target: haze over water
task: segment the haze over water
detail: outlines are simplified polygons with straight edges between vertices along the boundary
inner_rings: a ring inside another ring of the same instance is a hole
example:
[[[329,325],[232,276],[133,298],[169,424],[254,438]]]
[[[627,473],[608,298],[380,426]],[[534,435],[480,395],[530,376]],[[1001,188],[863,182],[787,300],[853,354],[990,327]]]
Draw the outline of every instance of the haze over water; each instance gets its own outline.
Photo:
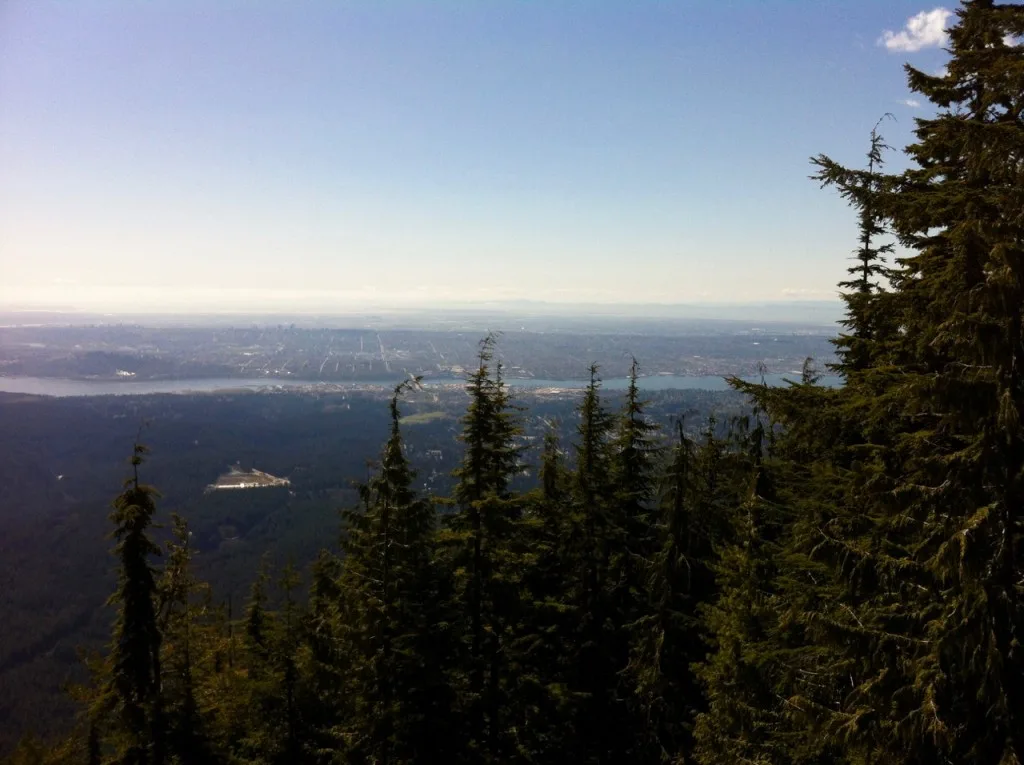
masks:
[[[343,383],[320,383],[309,381],[282,379],[267,379],[255,380],[220,378],[133,382],[76,380],[24,377],[0,377],[0,392],[62,397],[87,396],[204,393],[229,390],[258,390],[278,387],[287,389],[334,390],[372,386],[393,386],[402,379]],[[666,375],[638,378],[638,385],[643,391],[686,389],[721,391],[730,389],[724,378],[712,376],[685,376]],[[554,380],[506,378],[506,382],[513,387],[536,389],[543,388],[582,389],[587,383],[582,380]],[[785,385],[787,380],[799,380],[799,373],[766,375],[764,379],[768,385]],[[425,386],[462,386],[464,381],[456,379],[430,379],[422,381]],[[628,385],[628,380],[623,378],[603,380],[602,385],[606,390],[624,390]],[[824,375],[819,382],[824,385],[839,385],[839,378]],[[751,382],[758,382],[761,378],[745,378]]]

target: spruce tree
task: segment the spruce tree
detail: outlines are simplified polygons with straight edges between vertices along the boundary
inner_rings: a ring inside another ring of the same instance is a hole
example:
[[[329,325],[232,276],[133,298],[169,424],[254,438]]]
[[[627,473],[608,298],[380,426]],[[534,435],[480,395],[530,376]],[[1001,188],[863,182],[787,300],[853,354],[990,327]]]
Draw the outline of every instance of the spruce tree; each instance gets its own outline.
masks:
[[[661,481],[661,492],[653,525],[654,545],[644,569],[649,602],[647,613],[633,625],[634,643],[630,666],[638,697],[644,706],[650,730],[663,760],[674,761],[688,758],[692,750],[693,725],[696,715],[704,709],[704,694],[693,668],[708,652],[701,611],[714,597],[714,545],[718,542],[715,519],[706,517],[700,511],[708,506],[697,490],[696,447],[686,436],[681,418],[677,423],[676,439]]]
[[[471,760],[501,761],[517,749],[513,721],[520,712],[512,710],[513,687],[518,683],[509,649],[521,609],[520,586],[525,552],[521,533],[522,500],[510,490],[511,479],[522,470],[521,459],[519,409],[512,404],[500,363],[494,363],[495,335],[490,335],[481,342],[477,369],[469,375],[467,390],[470,399],[460,437],[465,449],[462,463],[454,474],[457,480],[453,499],[457,509],[449,520],[445,544],[451,551],[449,563],[454,574],[455,597],[461,606],[462,661],[452,686],[459,689],[459,703],[466,725],[467,750]]]
[[[840,360],[832,369],[844,375],[853,374],[872,366],[882,340],[894,331],[891,313],[886,310],[886,286],[894,272],[887,262],[895,247],[892,241],[879,243],[879,238],[888,234],[881,207],[880,196],[891,186],[891,179],[882,172],[884,165],[883,152],[890,149],[879,132],[881,118],[871,131],[866,169],[852,170],[841,166],[825,155],[818,155],[811,162],[820,169],[812,177],[824,187],[835,186],[858,214],[858,245],[854,253],[854,264],[847,269],[850,279],[840,282],[841,296],[846,306],[846,314],[842,322],[847,331],[833,341]]]
[[[705,688],[707,709],[696,718],[694,754],[696,760],[707,765],[741,762],[768,764],[789,762],[789,752],[778,746],[774,734],[778,727],[779,705],[774,691],[771,658],[764,648],[773,622],[772,582],[774,578],[772,566],[773,552],[765,537],[766,513],[769,509],[762,494],[763,473],[759,467],[749,480],[749,493],[734,515],[732,539],[722,541],[718,558],[714,565],[719,594],[713,603],[704,608],[704,617],[712,647],[708,660],[699,666],[698,671]]]
[[[274,639],[277,629],[278,615],[269,608],[270,563],[266,553],[251,587],[242,626],[242,654],[239,667],[242,677],[237,690],[242,696],[239,715],[228,722],[231,728],[227,733],[229,744],[245,761],[267,765],[278,761],[281,755],[282,732],[279,706],[282,693],[280,678],[276,670]]]
[[[795,485],[800,492],[805,486],[787,476],[794,463],[779,453],[779,440],[787,437],[773,432],[777,424],[767,420],[757,404],[751,417],[734,422],[730,431],[728,451],[715,457],[727,478],[725,491],[716,505],[729,508],[719,517],[727,526],[716,530],[711,570],[715,576],[713,601],[700,605],[701,630],[711,647],[706,660],[693,666],[705,690],[705,711],[698,713],[693,731],[693,757],[706,765],[738,762],[820,765],[840,761],[829,737],[822,736],[797,689],[809,687],[828,689],[829,667],[819,648],[804,645],[799,628],[803,614],[798,612],[796,629],[792,623],[794,604],[803,596],[803,590],[819,583],[812,577],[788,591],[793,582],[787,579],[790,554],[786,547],[795,517],[821,498],[812,496],[805,506],[793,509],[788,489]],[[770,397],[774,390],[764,384],[744,387],[762,397]],[[803,382],[789,390],[813,388],[813,383]]]
[[[618,755],[639,763],[654,755],[658,748],[646,723],[646,711],[636,692],[635,683],[627,671],[636,628],[651,614],[646,568],[656,543],[653,520],[655,511],[656,471],[660,447],[656,441],[658,428],[646,415],[646,402],[641,399],[638,382],[639,364],[634,358],[630,368],[629,383],[611,442],[612,493],[606,580],[604,587],[611,612],[605,638],[616,670],[615,695],[623,747]]]
[[[524,499],[525,510],[521,530],[529,552],[521,557],[524,570],[520,585],[521,616],[509,648],[519,668],[515,693],[517,758],[529,761],[554,760],[565,756],[566,732],[572,721],[572,702],[567,690],[566,656],[572,652],[574,613],[568,600],[573,571],[568,540],[571,530],[568,499],[570,477],[559,443],[556,425],[549,424],[541,455],[538,485]]]
[[[785,660],[792,677],[775,691],[849,761],[907,763],[954,762],[977,763],[1017,762],[1022,759],[1019,686],[1024,670],[1018,646],[1022,622],[1020,570],[1023,444],[1018,415],[1024,402],[1019,371],[1022,354],[1022,246],[1020,156],[1023,139],[1020,93],[1024,91],[1024,51],[1012,40],[1024,30],[1024,7],[979,0],[965,3],[950,34],[952,58],[946,75],[934,76],[907,67],[910,86],[938,107],[936,117],[917,120],[916,142],[907,149],[916,166],[898,176],[872,179],[826,161],[819,164],[860,210],[870,209],[874,235],[884,223],[910,252],[885,274],[891,287],[863,302],[848,300],[850,334],[839,366],[847,385],[829,394],[804,385],[759,396],[764,406],[787,427],[781,443],[795,466],[787,492],[801,497],[789,529],[778,582],[783,591],[777,650],[796,644]]]
[[[165,760],[165,724],[162,707],[160,652],[161,636],[157,619],[159,593],[156,574],[151,562],[161,551],[148,535],[156,509],[157,490],[140,482],[139,469],[148,450],[143,444],[135,443],[131,460],[132,475],[125,483],[125,489],[114,501],[110,519],[116,527],[111,536],[116,542],[114,552],[118,562],[117,588],[107,603],[117,609],[110,649],[108,676],[105,689],[99,699],[100,713],[111,721],[109,741],[116,749],[116,761],[125,765],[161,765]]]
[[[308,699],[304,706],[306,713],[306,748],[313,763],[330,763],[338,748],[337,732],[351,708],[344,688],[349,675],[347,661],[349,657],[342,649],[340,634],[343,615],[341,585],[342,560],[329,550],[321,550],[312,566],[307,622],[304,632],[304,644],[300,654],[300,673],[306,680]]]
[[[382,455],[379,471],[363,488],[363,511],[347,514],[348,529],[339,584],[342,620],[337,626],[343,663],[346,669],[345,690],[352,702],[342,726],[347,762],[410,763],[441,755],[449,744],[444,738],[450,712],[440,664],[441,657],[433,651],[437,641],[437,598],[433,560],[435,523],[432,505],[417,496],[412,487],[413,473],[404,454],[400,426],[399,400],[411,383],[397,385],[390,404],[391,434]]]
[[[284,763],[300,763],[308,760],[303,745],[304,735],[301,703],[303,692],[299,670],[300,648],[303,643],[304,620],[301,606],[296,600],[296,591],[300,583],[300,576],[291,562],[283,570],[278,586],[284,597],[278,621],[279,629],[274,641],[273,650],[280,679],[280,716],[283,723],[283,736],[280,761]]]
[[[897,279],[902,325],[892,351],[904,376],[903,428],[893,450],[895,504],[889,515],[894,533],[912,523],[915,533],[903,535],[914,581],[920,586],[911,634],[916,638],[907,648],[906,715],[885,727],[908,752],[918,752],[924,743],[956,762],[1024,762],[1024,656],[1019,645],[1024,629],[1024,597],[1019,564],[1024,534],[1024,432],[1021,428],[1024,394],[1024,188],[1021,159],[1024,148],[1024,47],[1016,43],[1024,32],[1024,5],[971,0],[958,11],[958,24],[951,29],[948,74],[938,77],[907,67],[910,88],[930,100],[939,110],[934,118],[917,120],[916,142],[907,149],[916,166],[901,175],[893,193],[884,196],[885,210],[902,243],[914,253],[903,259]]]
[[[614,488],[614,550],[610,560],[610,576],[614,583],[613,597],[624,611],[625,623],[631,621],[631,615],[635,615],[643,596],[637,564],[650,556],[653,542],[651,517],[653,512],[653,500],[656,490],[656,470],[659,447],[656,442],[658,427],[650,421],[645,412],[646,402],[640,398],[638,383],[639,365],[634,358],[630,370],[629,383],[612,446],[614,455],[612,464]]]
[[[617,627],[609,590],[609,570],[616,538],[612,440],[616,421],[601,400],[598,366],[591,365],[589,383],[577,408],[578,418],[575,468],[571,502],[573,527],[570,551],[573,568],[571,600],[575,615],[573,653],[568,659],[571,692],[575,698],[570,757],[579,762],[614,762],[623,754],[623,747],[628,745],[618,701],[621,691],[619,672],[625,667],[617,653]]]
[[[261,559],[260,565],[251,587],[244,617],[243,632],[243,645],[248,657],[248,663],[252,668],[250,674],[258,674],[259,670],[254,669],[267,660],[273,614],[268,609],[269,557],[265,554]]]
[[[159,584],[160,613],[159,617],[162,657],[164,708],[167,730],[167,748],[171,761],[181,763],[205,763],[213,761],[213,754],[205,732],[205,725],[199,703],[199,694],[202,629],[201,621],[206,608],[198,601],[203,589],[192,573],[192,534],[186,521],[180,515],[172,514],[173,540],[167,544],[167,560]]]

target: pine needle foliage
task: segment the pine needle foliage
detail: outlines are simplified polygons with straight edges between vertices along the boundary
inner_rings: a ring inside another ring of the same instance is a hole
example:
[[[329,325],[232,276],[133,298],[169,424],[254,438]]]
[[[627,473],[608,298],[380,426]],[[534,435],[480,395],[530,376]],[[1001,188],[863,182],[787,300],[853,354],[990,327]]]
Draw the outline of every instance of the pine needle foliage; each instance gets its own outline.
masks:
[[[338,587],[341,619],[336,626],[345,673],[344,690],[351,707],[339,728],[347,762],[390,763],[422,762],[447,745],[444,734],[451,713],[438,663],[424,660],[436,645],[435,603],[437,596],[433,568],[435,520],[433,507],[412,489],[413,473],[404,454],[400,423],[399,400],[418,380],[398,384],[390,401],[391,433],[382,453],[378,471],[362,489],[362,509],[345,514],[348,522]]]
[[[162,765],[166,758],[165,723],[162,701],[160,654],[162,638],[158,622],[159,596],[157,575],[151,561],[162,553],[150,535],[159,494],[155,489],[141,482],[138,472],[148,450],[142,443],[135,443],[131,457],[132,475],[126,480],[124,490],[114,501],[110,519],[115,527],[111,535],[115,542],[114,553],[117,560],[118,585],[107,603],[116,609],[105,687],[98,698],[96,712],[106,725],[106,740],[114,749],[116,762],[126,765]]]

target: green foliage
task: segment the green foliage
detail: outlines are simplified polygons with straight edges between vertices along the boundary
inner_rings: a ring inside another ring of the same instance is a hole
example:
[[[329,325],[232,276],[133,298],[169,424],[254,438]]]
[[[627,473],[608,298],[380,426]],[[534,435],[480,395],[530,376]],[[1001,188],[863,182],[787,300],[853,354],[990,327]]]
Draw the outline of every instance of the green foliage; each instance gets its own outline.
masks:
[[[819,181],[836,186],[860,213],[861,241],[848,295],[848,333],[838,340],[845,387],[823,392],[809,381],[774,392],[743,385],[782,430],[776,446],[780,528],[765,538],[775,546],[757,592],[719,614],[764,604],[755,634],[742,633],[726,620],[712,627],[718,644],[709,679],[728,677],[720,667],[753,669],[744,684],[757,704],[739,709],[736,692],[712,700],[701,752],[705,762],[750,761],[949,762],[1020,762],[1023,756],[1020,688],[1024,670],[1016,644],[1024,617],[1019,563],[1024,456],[1019,419],[1024,394],[1018,374],[1022,355],[1021,193],[1018,155],[1024,142],[1019,96],[1024,79],[1024,52],[1003,42],[1024,26],[1024,7],[979,1],[965,3],[951,37],[950,74],[936,78],[908,67],[910,86],[937,105],[936,118],[918,120],[917,142],[907,149],[916,166],[897,176],[880,175],[881,139],[873,132],[868,171],[851,171],[819,156]],[[888,267],[874,239],[890,230],[911,253]]]
[[[159,589],[160,613],[158,624],[161,636],[161,677],[162,709],[166,726],[167,749],[170,762],[211,761],[212,755],[201,707],[197,676],[203,669],[204,651],[202,632],[209,611],[208,590],[193,577],[193,561],[192,534],[184,518],[172,514],[173,540],[167,544],[167,563],[163,569]]]
[[[693,667],[709,653],[701,610],[715,595],[713,542],[719,540],[721,521],[711,510],[714,504],[700,486],[709,476],[703,475],[704,465],[714,469],[716,459],[708,459],[718,448],[711,434],[703,450],[686,437],[681,419],[677,422],[676,443],[668,455],[652,526],[652,547],[643,569],[643,586],[648,595],[647,606],[632,626],[633,645],[629,668],[637,696],[646,712],[651,735],[664,759],[678,759],[678,754],[691,751],[695,716],[705,708],[704,693]]]
[[[150,560],[162,552],[147,534],[153,523],[157,491],[139,481],[139,466],[143,463],[146,447],[136,442],[131,460],[133,474],[125,483],[125,489],[114,501],[110,520],[116,526],[111,536],[115,541],[114,553],[118,562],[118,584],[108,604],[117,608],[108,660],[109,670],[98,691],[93,713],[108,728],[107,737],[115,749],[115,761],[127,765],[161,764],[165,759],[166,734],[161,683],[161,633],[158,622],[159,596],[156,575]]]
[[[523,534],[523,499],[510,490],[512,479],[522,471],[519,413],[502,378],[502,365],[493,361],[496,336],[490,335],[481,342],[477,370],[469,375],[467,390],[469,401],[460,438],[465,447],[462,463],[453,474],[457,481],[451,502],[455,505],[442,538],[445,564],[451,573],[452,599],[450,604],[457,654],[447,676],[456,695],[456,711],[466,724],[462,734],[471,760],[498,762],[514,756],[519,747],[516,721],[524,712],[514,704],[515,690],[521,679],[510,646],[514,643],[524,600],[521,588],[524,567],[529,558]]]
[[[347,533],[343,546],[345,555],[337,582],[338,613],[335,627],[345,676],[342,680],[347,713],[338,728],[339,744],[348,762],[411,763],[443,749],[448,718],[443,714],[445,694],[437,654],[437,583],[434,569],[435,523],[433,507],[412,490],[413,474],[404,454],[400,428],[399,397],[416,382],[397,386],[391,401],[391,435],[384,449],[378,473],[362,488],[363,508],[347,514]],[[318,591],[318,607],[328,592]],[[424,661],[432,653],[435,661]]]

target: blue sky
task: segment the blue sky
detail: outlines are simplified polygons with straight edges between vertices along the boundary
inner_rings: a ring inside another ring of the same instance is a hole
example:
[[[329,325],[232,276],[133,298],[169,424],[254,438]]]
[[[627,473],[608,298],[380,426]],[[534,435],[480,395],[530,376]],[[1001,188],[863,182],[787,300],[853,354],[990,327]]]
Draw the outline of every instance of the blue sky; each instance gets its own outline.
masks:
[[[873,123],[887,110],[898,118],[884,127],[889,144],[902,148],[926,106],[909,106],[902,63],[938,71],[947,56],[940,48],[948,15],[932,4],[899,0],[726,0],[341,2],[6,0],[0,14],[0,306],[105,308],[294,310],[514,299],[578,302],[741,302],[832,298],[854,240],[854,217],[838,198],[807,179],[813,153],[859,164]]]

